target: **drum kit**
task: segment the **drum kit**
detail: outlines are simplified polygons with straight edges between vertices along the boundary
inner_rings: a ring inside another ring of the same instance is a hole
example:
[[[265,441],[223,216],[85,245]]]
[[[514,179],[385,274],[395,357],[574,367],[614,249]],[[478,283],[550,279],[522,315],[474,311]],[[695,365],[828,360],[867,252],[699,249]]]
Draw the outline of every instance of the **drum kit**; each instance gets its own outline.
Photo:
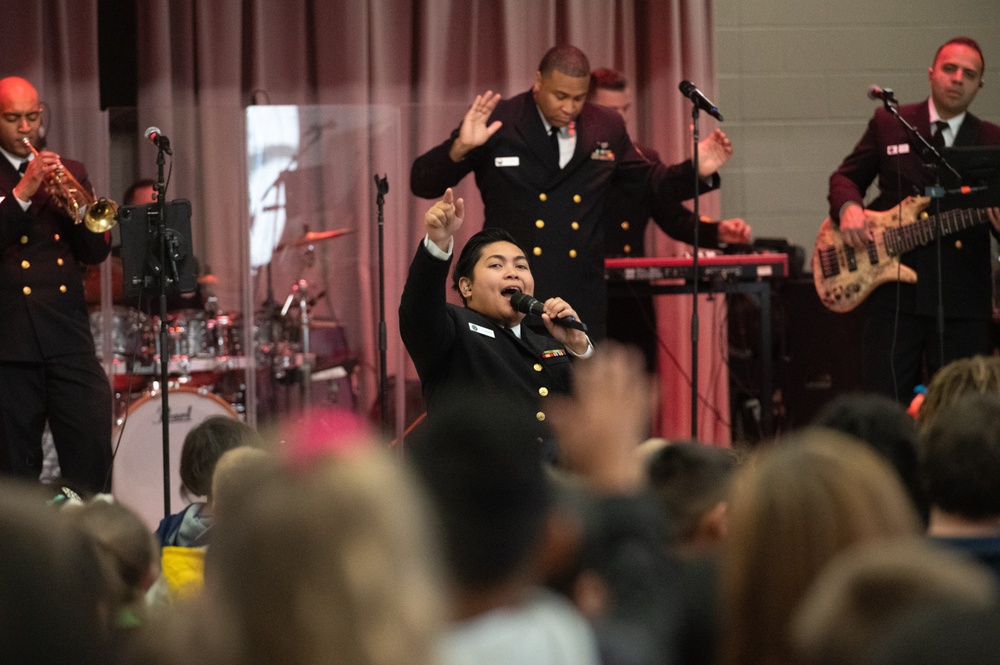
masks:
[[[170,417],[171,506],[176,510],[186,502],[179,494],[179,463],[184,437],[209,415],[245,419],[248,368],[255,368],[258,422],[268,422],[296,412],[308,405],[337,403],[348,408],[354,408],[353,371],[356,364],[348,345],[345,330],[338,322],[311,318],[309,284],[303,279],[296,280],[282,308],[267,302],[256,315],[253,333],[246,335],[244,318],[237,312],[220,311],[213,291],[219,279],[209,273],[198,279],[198,295],[168,311],[166,350],[160,349],[160,317],[126,305],[121,293],[120,262],[111,269],[117,272],[110,311],[92,308],[89,320],[100,360],[108,346],[101,343],[106,330],[110,329],[111,374],[116,400],[114,495],[134,508],[154,529],[163,515],[162,457],[150,439],[161,427],[160,370],[161,352],[168,358]],[[313,244],[344,235],[351,230],[306,233],[298,239],[278,246],[275,251],[299,247],[311,253]],[[89,272],[84,280],[85,295],[92,306],[100,301],[100,276]]]
[[[288,298],[281,310],[267,305],[256,315],[253,333],[245,336],[245,321],[239,312],[220,311],[213,291],[219,279],[210,273],[198,278],[198,293],[187,302],[176,302],[167,315],[167,339],[165,351],[160,348],[160,316],[127,306],[121,290],[121,262],[114,256],[112,260],[113,290],[110,314],[100,308],[100,278],[95,269],[88,271],[84,281],[86,302],[91,305],[90,324],[99,359],[103,364],[106,347],[102,342],[103,331],[110,328],[110,365],[119,421],[144,405],[157,403],[149,398],[159,390],[160,358],[164,352],[168,360],[169,391],[181,390],[205,396],[207,401],[225,403],[233,418],[245,414],[247,369],[252,365],[256,369],[258,393],[262,395],[258,414],[266,420],[282,416],[301,405],[336,402],[353,408],[353,390],[344,390],[339,379],[349,379],[356,362],[350,352],[345,330],[338,322],[311,318],[308,283],[301,278],[293,284]],[[275,252],[298,247],[311,251],[313,244],[353,232],[349,229],[307,233],[297,239],[277,246]],[[297,387],[304,397],[290,397]]]

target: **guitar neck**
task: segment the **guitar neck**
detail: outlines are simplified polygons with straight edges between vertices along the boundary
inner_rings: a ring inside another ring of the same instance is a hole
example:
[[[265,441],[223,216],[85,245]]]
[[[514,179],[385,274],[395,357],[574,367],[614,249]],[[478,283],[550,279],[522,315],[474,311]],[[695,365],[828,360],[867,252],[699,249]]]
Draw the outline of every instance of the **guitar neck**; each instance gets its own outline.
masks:
[[[959,232],[990,221],[985,207],[972,209],[957,209],[920,219],[911,224],[887,229],[884,236],[886,248],[892,255],[897,256],[913,249],[933,242],[935,235],[935,227],[940,220],[940,235],[944,236]]]

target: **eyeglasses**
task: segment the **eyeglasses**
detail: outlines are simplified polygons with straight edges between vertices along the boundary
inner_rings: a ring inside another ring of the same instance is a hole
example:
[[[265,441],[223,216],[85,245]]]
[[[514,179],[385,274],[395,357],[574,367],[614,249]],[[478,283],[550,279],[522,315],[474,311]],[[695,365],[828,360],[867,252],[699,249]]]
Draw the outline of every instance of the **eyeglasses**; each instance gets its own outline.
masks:
[[[11,124],[20,124],[23,118],[32,124],[37,122],[40,120],[42,111],[39,108],[38,110],[22,113],[6,113],[2,114],[3,120]]]

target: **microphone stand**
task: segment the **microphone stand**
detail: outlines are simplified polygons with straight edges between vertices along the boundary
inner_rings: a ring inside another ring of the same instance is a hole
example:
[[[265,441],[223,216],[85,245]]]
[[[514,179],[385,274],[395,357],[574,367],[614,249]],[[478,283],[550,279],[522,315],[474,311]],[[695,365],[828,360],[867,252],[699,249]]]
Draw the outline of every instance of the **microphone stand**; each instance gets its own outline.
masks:
[[[377,193],[376,200],[377,207],[378,243],[379,319],[378,327],[379,341],[380,369],[379,381],[380,421],[384,432],[388,429],[388,387],[387,364],[387,337],[385,317],[384,260],[384,198],[389,190],[387,175],[380,177],[376,174],[374,178]]]
[[[162,143],[158,143],[156,192],[157,196],[155,207],[148,209],[149,222],[155,217],[159,242],[159,305],[160,327],[159,334],[161,403],[164,516],[168,518],[171,514],[170,452],[169,423],[170,419],[168,379],[168,332],[167,309],[167,278],[166,269],[168,256],[173,266],[172,272],[176,280],[176,267],[172,253],[168,254],[168,242],[166,228],[166,184],[164,178],[165,150]]]
[[[899,114],[898,110],[891,102],[895,101],[892,97],[883,99],[884,108],[896,118],[910,135],[922,148],[921,154],[929,156],[929,162],[924,157],[924,164],[934,175],[934,184],[926,187],[924,194],[934,201],[936,217],[934,227],[934,241],[936,256],[937,276],[937,297],[936,324],[938,336],[939,366],[943,367],[945,363],[944,350],[944,335],[945,331],[943,306],[941,240],[941,201],[946,193],[941,181],[941,169],[945,168],[960,182],[962,176],[918,130]]]
[[[695,220],[693,238],[693,250],[692,311],[690,327],[691,353],[691,440],[698,441],[698,359],[699,325],[698,306],[699,284],[699,237],[700,215],[699,195],[700,189],[699,160],[699,129],[700,111],[698,103],[692,99],[692,123],[694,186],[693,213]]]

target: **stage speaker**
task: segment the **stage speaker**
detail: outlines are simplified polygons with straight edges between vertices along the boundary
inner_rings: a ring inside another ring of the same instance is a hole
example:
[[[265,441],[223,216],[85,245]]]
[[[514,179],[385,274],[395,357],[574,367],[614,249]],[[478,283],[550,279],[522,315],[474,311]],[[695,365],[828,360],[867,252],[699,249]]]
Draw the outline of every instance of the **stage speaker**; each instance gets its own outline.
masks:
[[[772,399],[774,434],[779,435],[791,429],[807,425],[828,402],[839,394],[862,389],[862,333],[864,304],[855,311],[844,314],[833,313],[822,305],[816,293],[811,276],[802,277],[777,280],[772,284],[772,349],[762,349],[759,332],[761,311],[755,300],[742,294],[730,294],[728,298],[729,326],[730,411],[733,442],[752,445],[770,437],[762,428],[762,410],[768,402],[762,392],[760,372],[760,354],[769,354],[774,378]]]
[[[824,307],[817,296],[811,276],[803,278],[786,280],[779,285],[775,308],[777,345],[775,363],[776,404],[779,411],[777,422],[784,431],[808,425],[823,407],[838,395],[862,390],[863,380],[862,338],[866,303],[848,313],[834,313]]]

